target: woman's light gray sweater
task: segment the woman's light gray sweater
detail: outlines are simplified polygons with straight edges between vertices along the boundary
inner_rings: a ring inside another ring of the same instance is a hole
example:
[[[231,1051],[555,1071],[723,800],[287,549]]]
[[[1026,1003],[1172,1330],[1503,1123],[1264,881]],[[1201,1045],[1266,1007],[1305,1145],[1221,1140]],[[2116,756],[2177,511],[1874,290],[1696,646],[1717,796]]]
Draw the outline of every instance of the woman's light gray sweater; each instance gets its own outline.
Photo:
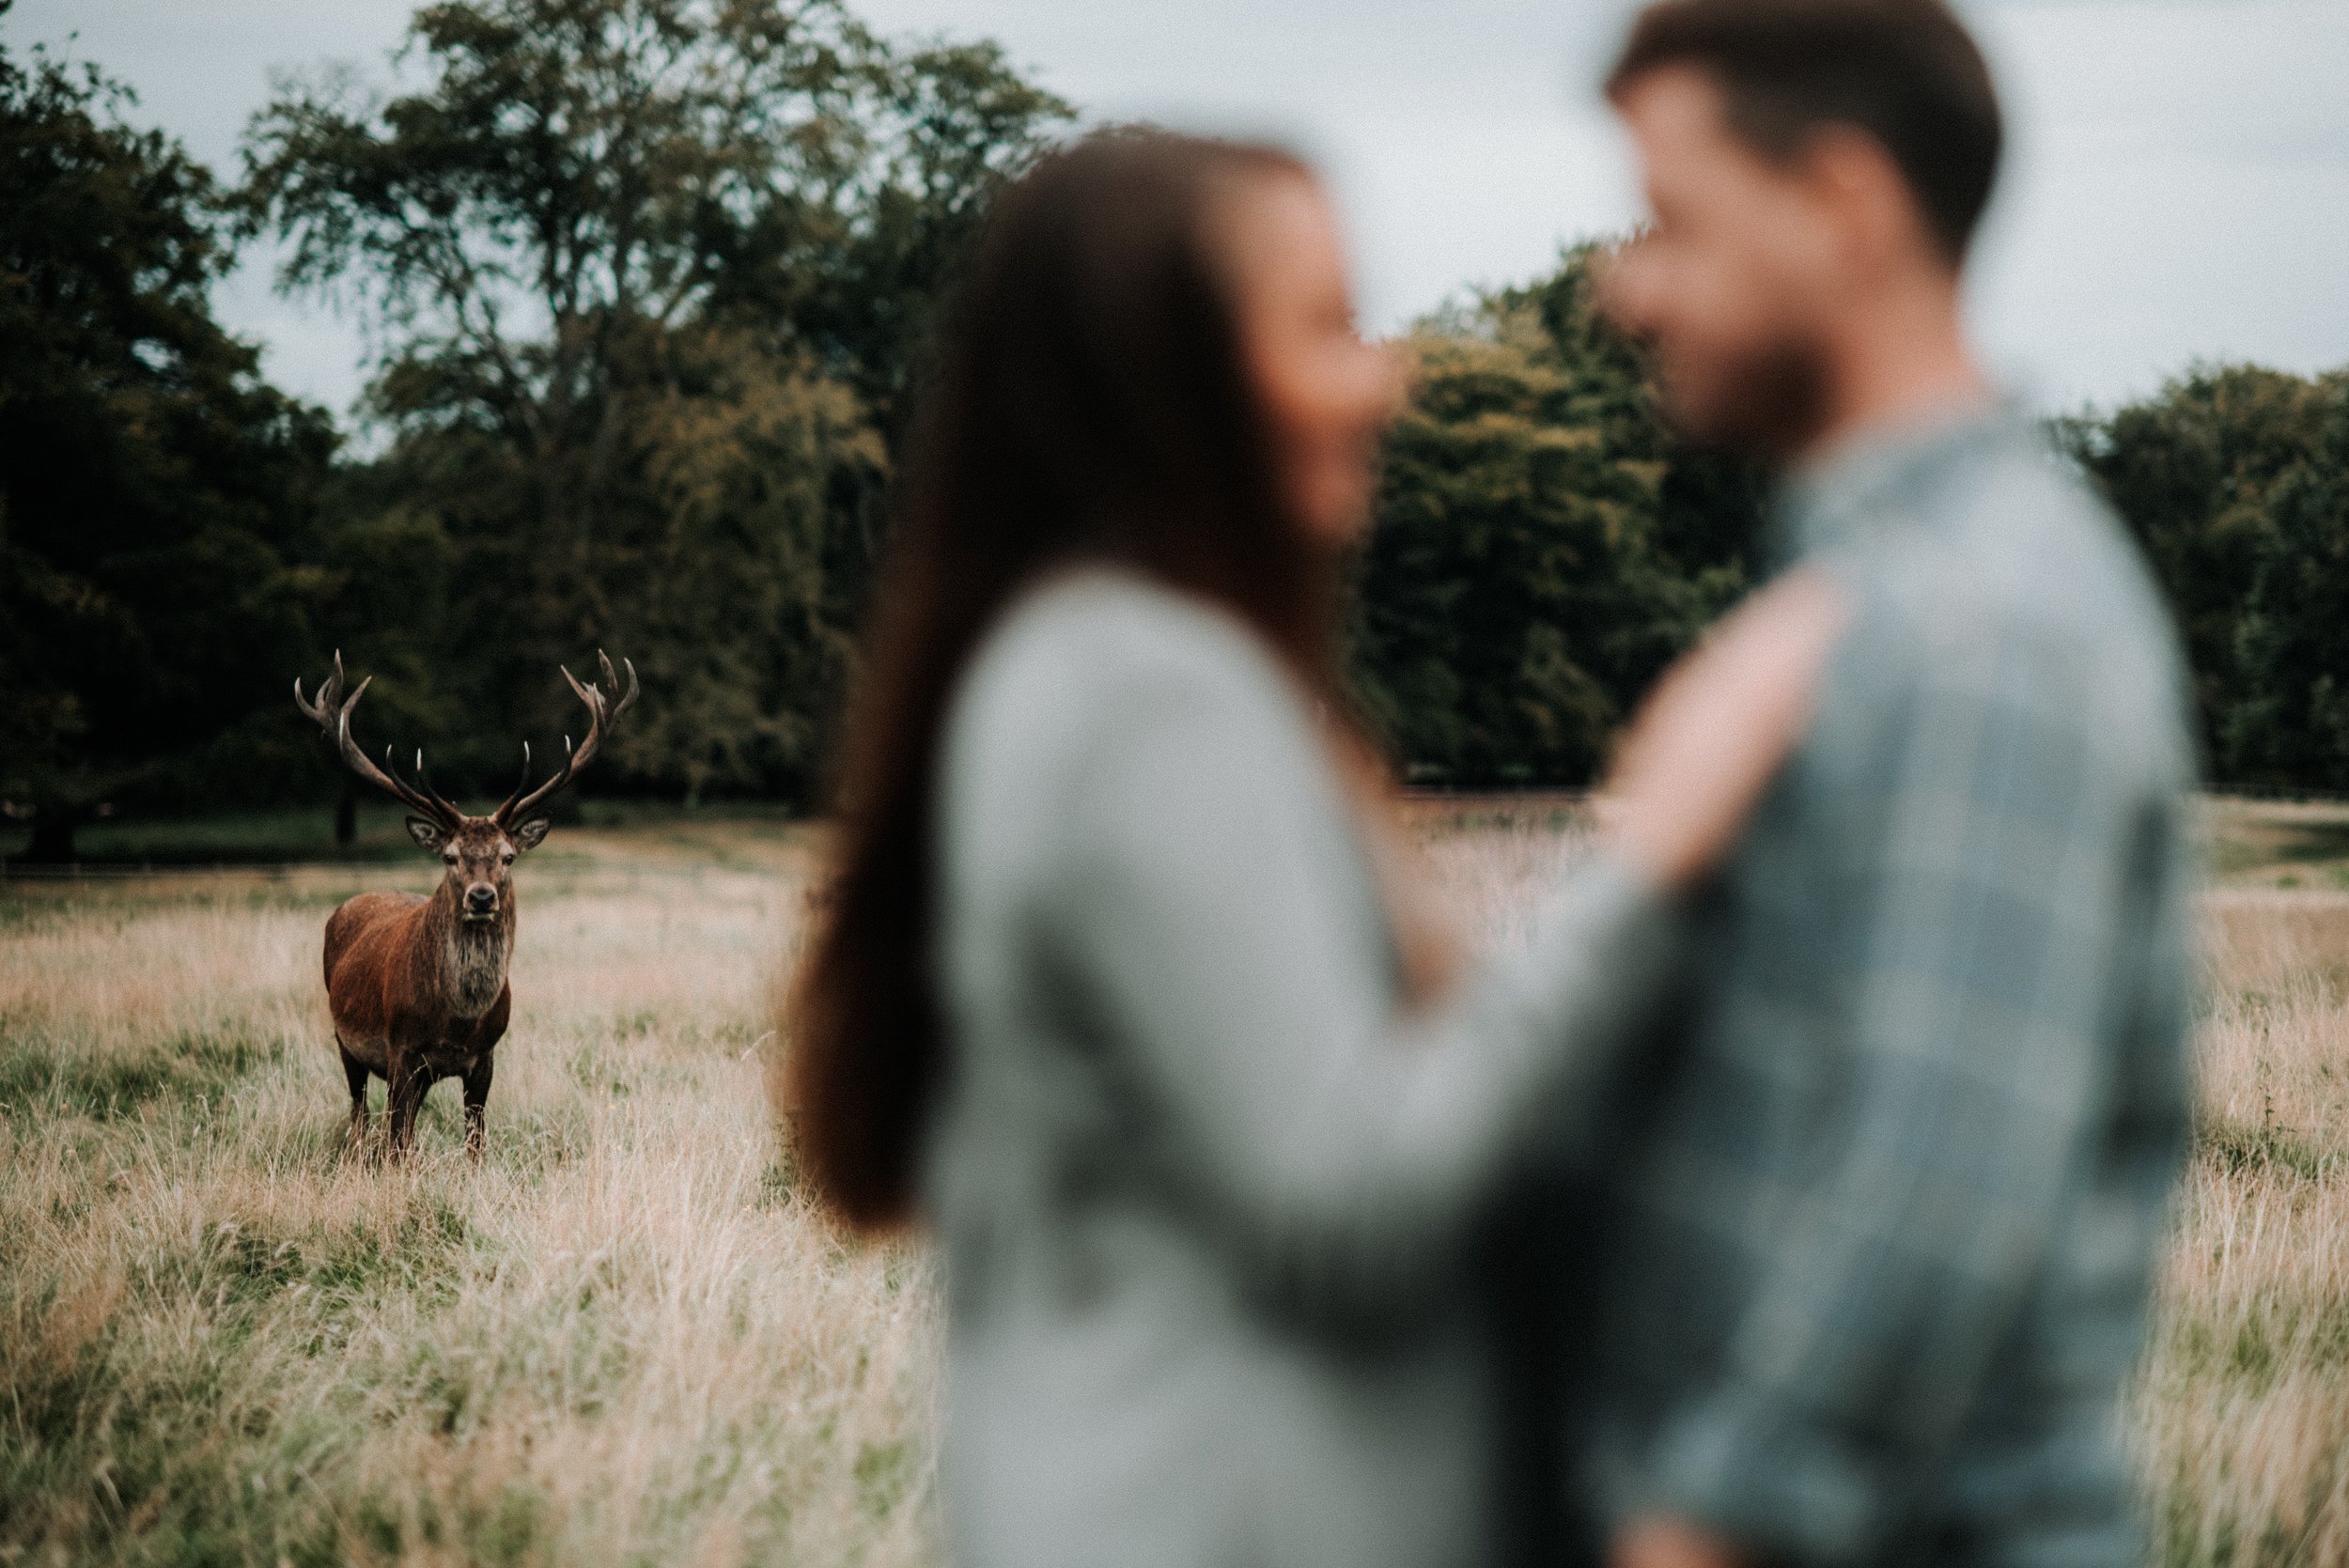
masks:
[[[940,963],[951,1065],[926,1154],[924,1199],[944,1244],[950,1326],[941,1481],[950,1541],[964,1568],[1427,1565],[1482,1561],[1489,1545],[1489,1377],[1459,1265],[1470,1223],[1517,1162],[1572,1129],[1575,1110],[1662,986],[1677,932],[1662,902],[1621,863],[1596,858],[1570,878],[1527,953],[1486,967],[1437,1009],[1405,1010],[1390,930],[1348,804],[1300,692],[1256,639],[1225,615],[1131,576],[1096,568],[1062,578],[1026,598],[985,643],[948,721],[940,799]]]

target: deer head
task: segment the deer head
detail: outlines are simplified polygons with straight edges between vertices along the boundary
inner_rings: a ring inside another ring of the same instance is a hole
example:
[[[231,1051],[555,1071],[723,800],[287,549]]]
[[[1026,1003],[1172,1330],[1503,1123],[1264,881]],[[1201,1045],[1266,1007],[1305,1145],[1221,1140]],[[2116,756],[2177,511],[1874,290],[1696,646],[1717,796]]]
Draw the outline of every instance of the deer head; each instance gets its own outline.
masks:
[[[624,693],[609,658],[599,652],[600,684],[583,685],[563,669],[564,677],[590,713],[590,727],[576,749],[565,736],[566,758],[560,768],[534,788],[530,785],[531,755],[525,740],[522,778],[507,800],[487,816],[467,815],[430,787],[421,750],[416,754],[414,784],[399,777],[392,767],[388,747],[381,768],[369,759],[351,736],[350,717],[372,677],[348,691],[338,651],[334,671],[312,699],[305,699],[298,677],[293,686],[298,708],[334,738],[345,766],[411,808],[406,827],[419,846],[442,857],[453,903],[466,923],[495,922],[508,904],[511,869],[518,856],[542,843],[552,822],[539,809],[596,755],[612,726],[635,702],[640,691],[632,664],[622,660],[628,675]]]

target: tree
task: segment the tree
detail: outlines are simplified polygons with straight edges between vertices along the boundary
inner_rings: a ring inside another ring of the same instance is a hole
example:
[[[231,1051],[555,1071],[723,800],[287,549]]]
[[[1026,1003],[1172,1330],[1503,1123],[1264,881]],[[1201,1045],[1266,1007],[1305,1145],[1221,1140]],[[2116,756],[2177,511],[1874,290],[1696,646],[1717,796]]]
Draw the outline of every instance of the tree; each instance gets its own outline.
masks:
[[[1455,319],[1427,323],[1407,345],[1418,368],[1414,399],[1388,442],[1378,524],[1361,560],[1353,643],[1357,694],[1414,780],[1478,786],[1576,784],[1592,777],[1639,694],[1742,586],[1758,520],[1758,483],[1745,471],[1693,454],[1672,438],[1657,412],[1635,351],[1591,311],[1588,284],[1594,248],[1573,250],[1553,278],[1488,297]]]
[[[667,695],[663,707],[645,714],[643,745],[694,800],[706,790],[749,779],[774,779],[801,800],[814,794],[832,715],[853,653],[851,632],[860,606],[841,584],[863,580],[861,540],[854,569],[842,561],[841,492],[858,493],[886,468],[884,445],[852,390],[769,352],[745,334],[713,329],[677,351],[688,375],[667,399],[650,407],[637,441],[650,523],[625,540],[627,568],[644,587],[629,618],[651,655],[646,673]]]
[[[646,722],[614,745],[622,768],[662,787],[805,791],[816,772],[819,722],[842,676],[846,631],[862,607],[891,424],[950,258],[996,180],[1034,153],[1070,111],[1008,70],[991,45],[892,51],[832,0],[447,0],[417,11],[411,39],[426,69],[420,89],[385,101],[364,100],[348,78],[290,85],[254,120],[247,138],[246,222],[289,242],[282,284],[363,301],[378,316],[379,356],[368,408],[394,435],[385,489],[446,540],[448,599],[423,638],[473,737],[563,712],[552,667],[602,643],[629,651],[646,674]],[[485,777],[490,755],[477,743],[452,749],[458,776]]]
[[[2248,782],[2332,789],[2349,788],[2349,621],[2342,613],[2349,601],[2349,378],[2339,378],[2326,389],[2320,429],[2307,451],[2268,488],[2252,585],[2239,618],[2232,660],[2242,698],[2224,714],[2220,737],[2231,777]]]
[[[163,800],[220,791],[230,778],[263,793],[299,765],[298,739],[269,723],[286,673],[311,657],[310,611],[319,592],[315,503],[335,444],[325,415],[276,393],[257,378],[256,350],[227,334],[211,317],[208,290],[228,263],[212,179],[171,139],[121,123],[130,94],[89,67],[74,71],[37,51],[23,63],[0,50],[0,793],[34,813],[29,859],[70,859],[75,823],[97,803],[130,794]]]
[[[2259,676],[2241,663],[2243,620],[2263,565],[2275,551],[2273,493],[2279,482],[2314,451],[2328,398],[2325,383],[2253,365],[2198,367],[2151,397],[2099,418],[2090,414],[2057,422],[2057,440],[2099,485],[2140,543],[2173,608],[2187,654],[2206,754],[2221,777],[2237,777],[2248,764],[2234,751],[2238,710],[2263,698]]]

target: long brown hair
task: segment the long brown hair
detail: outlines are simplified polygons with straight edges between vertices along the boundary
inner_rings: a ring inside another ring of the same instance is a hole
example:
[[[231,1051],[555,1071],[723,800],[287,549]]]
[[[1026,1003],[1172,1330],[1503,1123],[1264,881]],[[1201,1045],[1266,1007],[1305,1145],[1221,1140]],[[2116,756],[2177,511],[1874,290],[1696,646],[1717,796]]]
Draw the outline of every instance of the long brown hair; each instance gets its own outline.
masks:
[[[802,1173],[835,1212],[862,1229],[886,1228],[910,1217],[917,1142],[941,1064],[943,1028],[933,979],[935,807],[941,731],[957,677],[987,631],[1021,590],[1064,563],[1113,561],[1224,607],[1258,630],[1313,692],[1333,705],[1339,562],[1284,514],[1258,403],[1242,363],[1233,303],[1210,246],[1214,204],[1246,180],[1311,177],[1296,159],[1274,148],[1117,129],[1054,152],[1001,194],[972,260],[917,426],[843,743],[836,866],[790,1001],[783,1088]]]

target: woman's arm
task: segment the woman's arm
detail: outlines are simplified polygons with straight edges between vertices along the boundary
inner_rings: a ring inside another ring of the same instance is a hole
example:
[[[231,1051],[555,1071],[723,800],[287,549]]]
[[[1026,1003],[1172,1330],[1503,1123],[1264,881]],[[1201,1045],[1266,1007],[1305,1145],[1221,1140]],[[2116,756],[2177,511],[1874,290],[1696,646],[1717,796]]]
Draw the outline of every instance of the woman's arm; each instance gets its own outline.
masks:
[[[1400,1015],[1368,877],[1347,838],[1340,793],[1299,705],[1267,675],[1213,669],[1174,673],[1124,692],[1081,774],[1068,816],[1069,852],[1048,925],[1073,978],[1152,1102],[1165,1146],[1149,1151],[1267,1289],[1348,1310],[1406,1305],[1440,1279],[1469,1221],[1516,1160],[1570,1119],[1563,1113],[1611,1065],[1672,967],[1675,924],[1659,891],[1624,859],[1602,855],[1567,881],[1522,956],[1488,966],[1432,1011]]]
[[[1673,675],[1636,726],[1617,791],[1618,825],[1602,849],[1554,893],[1525,952],[1487,962],[1433,1009],[1399,1013],[1371,879],[1347,831],[1339,788],[1301,706],[1254,650],[1201,645],[1199,659],[1159,669],[1108,704],[1067,804],[1068,850],[1048,920],[1090,1005],[1126,1048],[1172,1141],[1160,1158],[1268,1288],[1336,1307],[1403,1306],[1439,1281],[1480,1206],[1537,1143],[1554,1146],[1588,1120],[1576,1114],[1628,1048],[1672,971],[1678,925],[1665,892],[1707,873],[1805,726],[1816,674],[1844,621],[1840,592],[1812,577],[1758,595]]]

